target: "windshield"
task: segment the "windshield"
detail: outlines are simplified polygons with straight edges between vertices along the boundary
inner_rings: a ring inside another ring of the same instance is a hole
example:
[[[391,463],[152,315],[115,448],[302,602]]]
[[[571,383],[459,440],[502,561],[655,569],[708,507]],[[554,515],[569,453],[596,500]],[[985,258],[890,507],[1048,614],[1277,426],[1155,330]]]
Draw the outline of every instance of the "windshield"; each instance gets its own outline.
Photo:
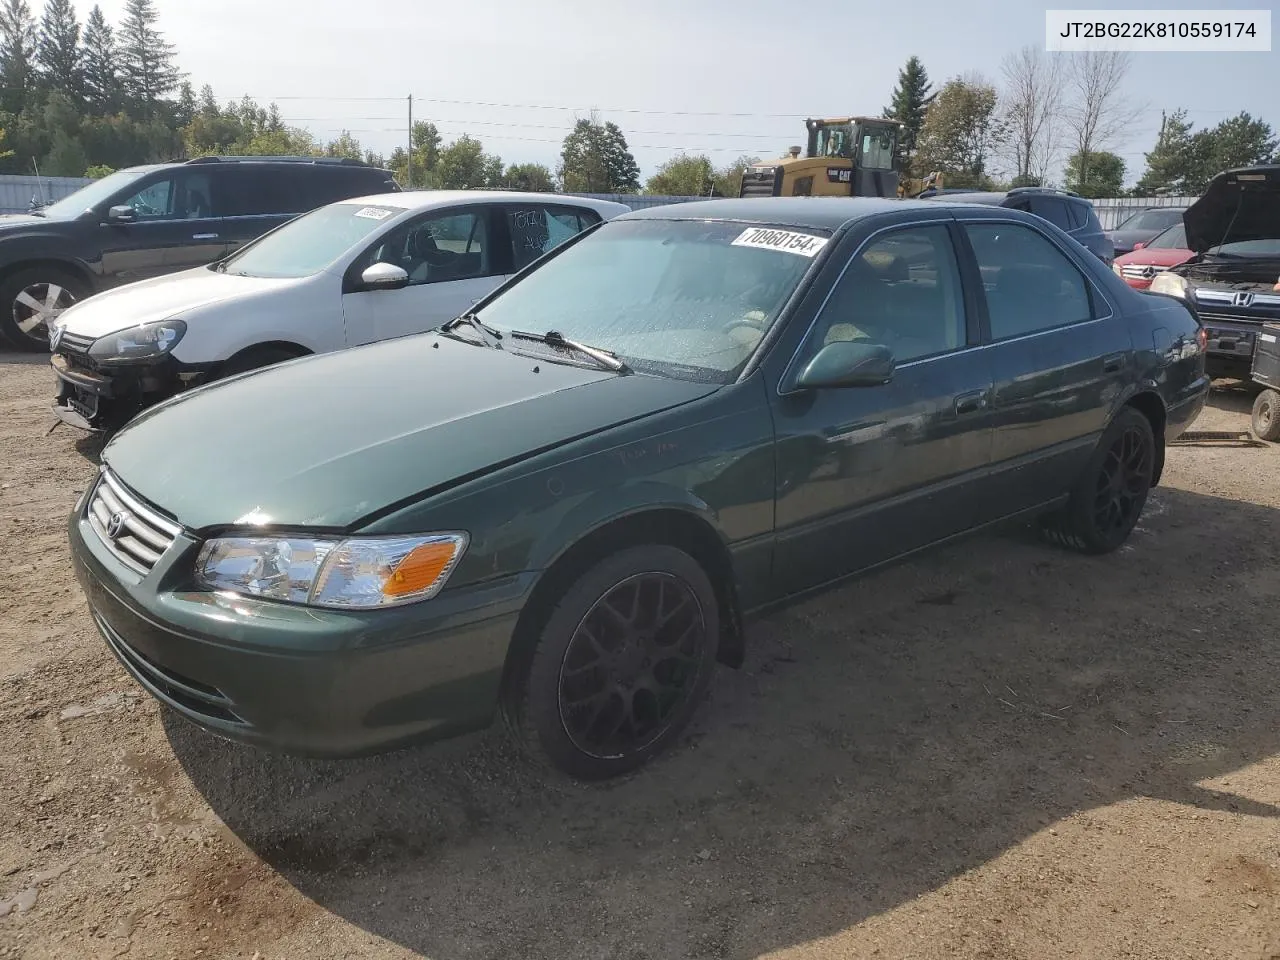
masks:
[[[818,132],[817,145],[817,155],[821,157],[851,157],[852,126],[848,125],[822,127]]]
[[[300,278],[318,274],[359,242],[375,232],[404,209],[383,204],[373,205],[341,203],[320,208],[297,218],[242,249],[218,265],[222,271],[235,275],[264,278]]]
[[[1208,253],[1240,257],[1253,257],[1273,259],[1280,258],[1280,239],[1260,239],[1256,240],[1241,241],[1224,244],[1210,248]]]
[[[514,330],[541,334],[554,330],[566,338],[613,353],[638,372],[728,384],[738,375],[827,240],[816,231],[699,221],[624,220],[610,222],[546,263],[483,308],[479,319],[500,332]],[[518,340],[515,349],[551,350]]]
[[[92,182],[64,198],[40,210],[43,215],[54,218],[71,219],[97,207],[124,187],[147,173],[147,169],[132,169],[119,171]]]
[[[1141,212],[1127,219],[1118,227],[1116,231],[1161,230],[1182,221],[1182,210],[1177,208],[1169,209],[1152,209]]]
[[[1147,249],[1187,249],[1186,233],[1184,224],[1180,223],[1178,225],[1171,227],[1160,234],[1147,245]]]

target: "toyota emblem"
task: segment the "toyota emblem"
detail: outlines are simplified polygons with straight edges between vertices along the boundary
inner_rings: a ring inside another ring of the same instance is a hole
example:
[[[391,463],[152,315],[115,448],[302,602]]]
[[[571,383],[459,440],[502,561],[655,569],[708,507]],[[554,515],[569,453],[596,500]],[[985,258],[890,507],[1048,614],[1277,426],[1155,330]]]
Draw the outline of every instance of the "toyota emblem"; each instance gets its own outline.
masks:
[[[1240,291],[1234,294],[1232,302],[1235,307],[1248,307],[1253,303],[1254,295],[1252,292]]]
[[[113,514],[109,519],[106,525],[106,531],[108,538],[115,540],[123,530],[128,518],[128,513],[124,511],[120,511]]]

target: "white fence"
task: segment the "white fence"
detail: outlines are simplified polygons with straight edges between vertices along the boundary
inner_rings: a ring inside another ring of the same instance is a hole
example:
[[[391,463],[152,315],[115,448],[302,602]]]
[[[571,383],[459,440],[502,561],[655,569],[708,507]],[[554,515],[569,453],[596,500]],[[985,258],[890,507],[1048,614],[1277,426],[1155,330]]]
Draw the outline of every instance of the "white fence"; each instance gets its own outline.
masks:
[[[87,178],[54,178],[0,175],[0,213],[20,213],[28,210],[32,198],[54,203],[90,182]],[[1144,199],[1126,198],[1094,200],[1093,204],[1103,228],[1110,230],[1132,214],[1153,206],[1185,206],[1195,201],[1193,197],[1157,197]],[[621,194],[575,194],[575,195],[619,202],[637,209],[705,199],[700,197]]]

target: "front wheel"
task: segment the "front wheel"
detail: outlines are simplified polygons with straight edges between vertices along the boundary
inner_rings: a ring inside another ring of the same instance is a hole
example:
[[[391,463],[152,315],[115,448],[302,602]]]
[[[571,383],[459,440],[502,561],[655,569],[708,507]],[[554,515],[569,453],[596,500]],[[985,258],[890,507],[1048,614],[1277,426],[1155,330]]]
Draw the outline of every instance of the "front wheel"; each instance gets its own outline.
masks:
[[[1138,522],[1152,483],[1156,454],[1154,434],[1147,418],[1134,408],[1124,408],[1110,424],[1086,467],[1072,489],[1068,503],[1062,510],[1043,519],[1042,528],[1051,541],[1091,554],[1104,554],[1115,550],[1125,542]]]
[[[1251,423],[1254,434],[1260,439],[1273,442],[1280,440],[1280,392],[1269,388],[1259,393],[1254,400],[1251,416]]]
[[[719,605],[712,583],[699,563],[682,550],[663,545],[645,545],[624,549],[584,572],[550,612],[523,682],[513,698],[513,725],[524,746],[573,778],[600,780],[633,770],[667,747],[688,724],[712,679],[719,633]]]
[[[26,352],[45,351],[49,349],[49,328],[59,315],[85,296],[87,291],[83,283],[65,270],[53,266],[25,268],[14,272],[0,281],[0,335],[18,350]]]

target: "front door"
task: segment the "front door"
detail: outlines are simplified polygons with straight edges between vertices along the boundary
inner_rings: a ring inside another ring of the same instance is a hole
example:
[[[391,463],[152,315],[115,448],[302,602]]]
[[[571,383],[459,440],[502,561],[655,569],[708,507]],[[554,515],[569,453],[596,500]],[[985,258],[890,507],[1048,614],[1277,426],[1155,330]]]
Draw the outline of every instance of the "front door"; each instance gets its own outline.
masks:
[[[112,206],[130,206],[134,212],[134,221],[127,223],[102,223],[104,279],[110,286],[167,274],[208,263],[220,258],[226,248],[219,215],[213,204],[214,193],[209,173],[196,170],[175,170],[149,181],[130,196],[112,202]]]
[[[992,458],[994,471],[984,520],[1031,508],[1066,492],[1085,464],[1127,379],[1133,376],[1133,346],[1127,324],[1112,308],[1078,263],[1046,235],[1029,225],[1009,222],[975,221],[963,225],[983,280],[994,385],[992,408]]]
[[[777,468],[775,581],[781,594],[790,594],[882,562],[968,528],[974,524],[980,479],[990,460],[991,430],[987,407],[992,381],[977,322],[967,309],[951,230],[947,223],[905,227],[879,235],[863,248],[834,287],[781,386],[825,344],[839,340],[863,340],[888,346],[899,364],[891,382],[879,386],[792,392],[776,398]]]
[[[499,256],[492,239],[491,213],[497,205],[477,205],[472,207],[437,210],[411,220],[391,232],[356,260],[346,275],[348,292],[342,297],[349,344],[354,345],[378,341],[434,329],[463,313],[503,281],[508,258]],[[401,266],[409,275],[409,285],[399,290],[359,290],[358,281],[362,272],[377,261]]]

